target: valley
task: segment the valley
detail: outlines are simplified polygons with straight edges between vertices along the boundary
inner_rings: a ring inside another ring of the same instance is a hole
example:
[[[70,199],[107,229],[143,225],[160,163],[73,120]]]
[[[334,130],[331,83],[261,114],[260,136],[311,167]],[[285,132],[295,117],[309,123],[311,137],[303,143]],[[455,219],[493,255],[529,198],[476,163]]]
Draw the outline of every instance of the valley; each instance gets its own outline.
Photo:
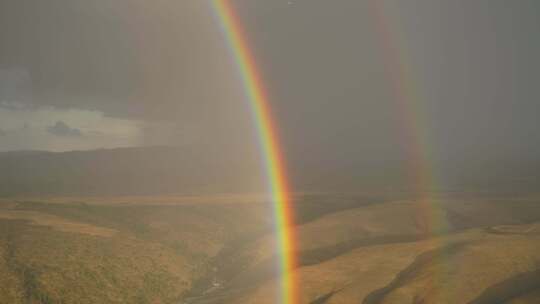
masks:
[[[253,196],[177,197],[149,197],[142,197],[11,199],[1,200],[0,211],[1,278],[0,303],[168,303],[205,304],[220,303],[276,303],[278,276],[271,207],[262,198]],[[494,299],[504,299],[505,303],[536,303],[540,284],[540,212],[538,196],[513,197],[443,194],[434,199],[433,209],[425,210],[425,202],[398,195],[379,195],[298,194],[295,198],[299,264],[293,275],[298,278],[301,303],[492,303]]]

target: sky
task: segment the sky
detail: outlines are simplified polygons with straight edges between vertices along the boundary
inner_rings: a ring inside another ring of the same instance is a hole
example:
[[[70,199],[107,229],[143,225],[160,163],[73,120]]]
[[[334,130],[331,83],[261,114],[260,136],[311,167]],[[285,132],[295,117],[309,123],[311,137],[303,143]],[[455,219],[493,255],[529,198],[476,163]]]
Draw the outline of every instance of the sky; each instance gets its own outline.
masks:
[[[344,168],[361,168],[399,161],[407,148],[403,120],[417,120],[417,127],[427,133],[426,146],[435,161],[536,157],[540,151],[540,95],[538,83],[540,76],[540,6],[536,0],[446,0],[378,1],[384,9],[377,16],[372,0],[234,0],[234,5],[243,24],[268,90],[287,160],[298,165],[338,171]],[[92,0],[0,0],[0,150],[39,150],[62,151],[152,145],[190,146],[195,149],[223,149],[241,158],[258,152],[256,133],[237,71],[209,2],[200,0]],[[409,72],[404,76],[414,87],[417,107],[407,113],[397,106],[391,67],[391,60],[407,64]],[[389,58],[384,49],[384,39],[393,40],[396,58]],[[381,37],[380,23],[387,25],[389,37]]]

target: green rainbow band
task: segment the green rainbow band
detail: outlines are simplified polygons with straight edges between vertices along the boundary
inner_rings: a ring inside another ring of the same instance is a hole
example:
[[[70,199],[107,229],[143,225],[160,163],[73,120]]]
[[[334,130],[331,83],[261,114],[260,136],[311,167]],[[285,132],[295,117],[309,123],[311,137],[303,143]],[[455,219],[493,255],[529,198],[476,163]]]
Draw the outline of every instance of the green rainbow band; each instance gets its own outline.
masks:
[[[212,0],[212,5],[239,71],[247,99],[256,124],[260,147],[264,159],[267,178],[272,197],[278,246],[280,282],[278,301],[282,304],[297,304],[297,283],[294,279],[292,272],[296,265],[295,256],[295,240],[292,227],[293,223],[293,210],[290,202],[285,163],[281,152],[277,129],[273,119],[268,98],[261,75],[257,68],[256,61],[250,49],[246,34],[243,31],[241,20],[236,16],[234,8],[229,0]]]
[[[402,136],[405,140],[409,174],[414,187],[413,191],[419,196],[419,213],[424,215],[428,222],[425,227],[428,232],[432,233],[446,229],[447,225],[439,201],[432,195],[432,191],[436,188],[435,163],[432,158],[433,148],[429,140],[429,125],[426,110],[426,102],[421,93],[418,80],[413,68],[412,58],[409,53],[406,36],[399,22],[397,7],[391,6],[386,6],[384,1],[370,0],[371,7],[376,23],[375,27],[381,44],[381,49],[389,81],[392,86],[397,108],[401,118]]]
[[[396,3],[378,0],[369,0],[375,21],[375,29],[380,42],[380,47],[387,76],[393,90],[394,98],[401,122],[402,138],[404,138],[406,158],[408,162],[408,173],[416,196],[415,205],[415,211],[424,222],[422,229],[432,237],[429,241],[438,247],[444,249],[446,244],[445,239],[436,237],[440,232],[448,231],[449,227],[441,200],[433,193],[437,188],[436,167],[433,157],[435,147],[430,144],[430,124],[426,110],[428,105],[422,90],[411,52],[404,25],[400,20],[399,7]],[[444,286],[450,284],[448,275],[453,267],[451,259],[447,259],[443,251],[439,263],[441,267],[431,282],[435,287],[428,301],[433,302],[455,303],[459,302]]]

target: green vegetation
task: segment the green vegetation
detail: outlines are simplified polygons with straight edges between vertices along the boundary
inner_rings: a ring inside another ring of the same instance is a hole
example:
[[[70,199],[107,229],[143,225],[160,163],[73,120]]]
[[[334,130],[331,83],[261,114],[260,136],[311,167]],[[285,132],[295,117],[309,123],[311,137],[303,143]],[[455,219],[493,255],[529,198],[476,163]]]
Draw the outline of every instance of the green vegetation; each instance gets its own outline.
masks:
[[[4,303],[134,303],[136,298],[139,303],[154,303],[157,299],[163,303],[173,303],[189,286],[192,276],[192,268],[187,261],[162,245],[143,242],[139,240],[119,235],[111,238],[56,231],[48,227],[30,225],[26,222],[14,220],[1,220],[0,225],[0,244],[3,255],[2,278],[11,284],[12,288],[4,288],[0,297]]]

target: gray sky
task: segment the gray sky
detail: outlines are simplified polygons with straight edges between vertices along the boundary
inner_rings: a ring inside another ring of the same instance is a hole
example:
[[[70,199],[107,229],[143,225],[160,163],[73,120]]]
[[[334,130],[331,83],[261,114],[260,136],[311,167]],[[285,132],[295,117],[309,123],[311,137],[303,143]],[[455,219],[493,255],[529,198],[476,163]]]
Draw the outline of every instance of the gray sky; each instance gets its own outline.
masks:
[[[256,153],[255,133],[237,73],[207,1],[137,0],[0,0],[0,150],[41,149],[58,151],[122,146],[168,144],[221,149],[240,155]],[[244,24],[268,87],[288,159],[296,165],[336,170],[381,164],[402,158],[404,147],[402,115],[396,104],[374,12],[368,1],[352,0],[235,0],[235,5]],[[401,60],[407,60],[426,118],[420,125],[430,133],[428,144],[434,160],[456,159],[533,157],[540,152],[540,94],[539,90],[540,70],[540,6],[537,1],[469,0],[385,1],[385,15],[397,46],[407,52]]]

